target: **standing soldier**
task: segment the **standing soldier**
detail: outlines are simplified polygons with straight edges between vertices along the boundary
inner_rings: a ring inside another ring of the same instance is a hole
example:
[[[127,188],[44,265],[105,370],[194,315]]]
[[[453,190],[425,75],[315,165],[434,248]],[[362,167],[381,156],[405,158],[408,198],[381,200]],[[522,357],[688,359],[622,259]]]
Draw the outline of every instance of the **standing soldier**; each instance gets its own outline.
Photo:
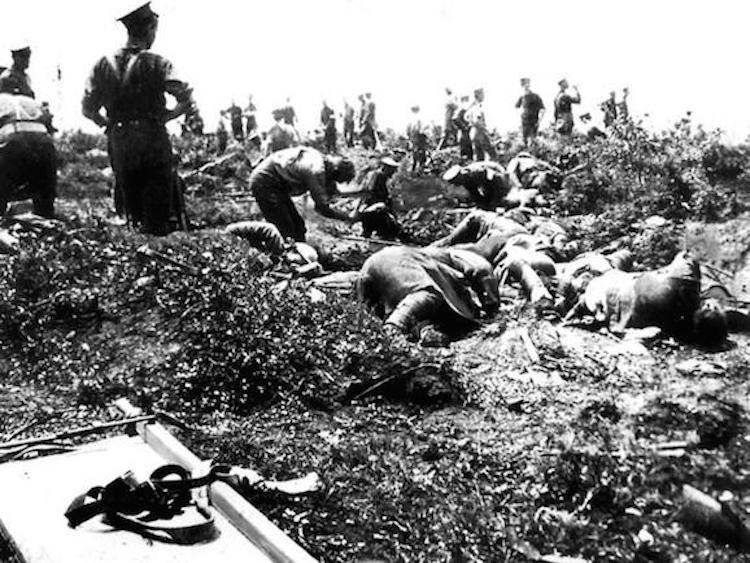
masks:
[[[343,126],[344,143],[345,141],[346,146],[350,148],[354,146],[355,116],[355,111],[353,106],[345,98],[344,103]]]
[[[629,120],[629,111],[628,104],[627,100],[629,95],[629,87],[624,87],[622,91],[622,99],[617,105],[617,116],[618,120],[624,123]]]
[[[470,125],[466,117],[466,113],[470,104],[469,100],[469,96],[465,95],[460,97],[460,105],[454,116],[453,121],[456,127],[458,139],[458,143],[460,150],[460,156],[465,159],[473,160],[473,152],[472,143],[470,137]]]
[[[572,94],[568,92],[569,85],[567,79],[563,79],[558,82],[560,89],[554,100],[554,108],[555,128],[558,133],[564,136],[571,136],[574,124],[572,109],[572,104],[580,104],[581,98],[577,86],[572,86]]]
[[[444,147],[457,141],[457,128],[454,120],[458,105],[455,97],[450,88],[445,88],[446,96],[444,120],[442,137],[439,142],[436,150],[440,150]]]
[[[324,139],[325,149],[327,153],[332,154],[336,152],[336,122],[334,109],[333,110],[324,99],[320,116],[321,124],[324,130]]]
[[[362,123],[360,137],[362,141],[363,148],[368,149],[377,149],[379,144],[377,137],[376,110],[376,105],[372,99],[372,95],[368,91],[362,99],[363,104],[362,111]]]
[[[471,128],[469,133],[472,144],[473,152],[473,158],[475,161],[482,160],[493,160],[497,158],[496,152],[491,142],[489,134],[487,130],[485,113],[483,105],[484,99],[484,90],[480,88],[474,91],[474,101],[467,111],[466,116]]]
[[[603,113],[603,120],[604,126],[608,128],[612,126],[616,120],[617,114],[617,106],[615,98],[615,91],[611,91],[608,98],[600,104],[600,108]]]
[[[228,132],[225,126],[222,113],[220,113],[219,119],[216,132],[217,146],[217,154],[221,155],[225,152],[228,144]]]
[[[411,108],[412,116],[411,121],[407,127],[407,134],[412,152],[412,173],[422,174],[427,159],[428,137],[420,115],[420,107],[416,105]]]
[[[246,122],[245,133],[246,131],[246,138],[259,149],[260,147],[260,137],[258,133],[258,129],[256,113],[257,109],[253,101],[253,95],[251,94],[248,98],[248,104],[244,111],[244,115]]]
[[[180,201],[176,194],[176,174],[173,167],[172,147],[165,123],[185,113],[193,106],[192,92],[188,84],[179,78],[168,60],[150,50],[157,32],[158,18],[148,2],[119,19],[127,29],[128,37],[126,45],[111,56],[102,57],[95,65],[88,79],[82,104],[83,115],[107,131],[109,143],[110,159],[118,188],[123,194],[125,207],[130,219],[146,233],[164,235],[168,233],[171,208],[178,206]],[[164,93],[172,94],[177,103],[173,109],[167,109]],[[103,106],[107,115],[100,113]]]
[[[242,119],[243,115],[242,109],[232,100],[230,107],[223,111],[223,115],[228,115],[233,137],[238,141],[244,141],[244,131]]]
[[[529,78],[521,78],[521,85],[523,89],[523,93],[516,103],[516,108],[521,108],[521,127],[524,146],[528,146],[529,142],[533,142],[538,133],[539,121],[544,117],[545,107],[543,101],[539,95],[531,91]]]
[[[0,93],[6,93],[34,98],[35,94],[31,86],[29,77],[26,72],[29,66],[31,53],[31,49],[28,45],[22,44],[11,50],[11,54],[13,62],[11,67],[4,70],[0,76]]]

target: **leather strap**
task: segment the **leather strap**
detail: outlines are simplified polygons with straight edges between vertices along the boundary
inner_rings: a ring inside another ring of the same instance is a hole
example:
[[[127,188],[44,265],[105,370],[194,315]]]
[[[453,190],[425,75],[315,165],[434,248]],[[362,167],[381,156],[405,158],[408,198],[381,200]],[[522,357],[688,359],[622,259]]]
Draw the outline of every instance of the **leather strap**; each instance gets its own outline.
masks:
[[[180,465],[170,464],[158,468],[151,475],[149,480],[139,483],[130,471],[103,487],[99,486],[92,488],[72,501],[65,514],[70,526],[74,528],[98,514],[105,514],[105,521],[115,527],[132,531],[155,540],[183,544],[192,544],[212,538],[216,532],[213,516],[208,508],[196,505],[191,499],[190,490],[205,486],[229,474],[230,467],[222,465],[215,466],[203,477],[191,478],[189,472]],[[185,525],[170,525],[170,519],[179,514],[182,521],[186,518],[196,522]]]

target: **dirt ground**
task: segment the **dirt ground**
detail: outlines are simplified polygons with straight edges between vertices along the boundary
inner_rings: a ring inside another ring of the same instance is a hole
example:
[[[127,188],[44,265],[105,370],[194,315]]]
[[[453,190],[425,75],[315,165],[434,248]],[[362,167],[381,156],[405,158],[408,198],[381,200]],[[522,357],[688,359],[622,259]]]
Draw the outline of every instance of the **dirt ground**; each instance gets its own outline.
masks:
[[[750,505],[750,433],[748,429],[750,338],[734,333],[722,351],[702,351],[666,338],[631,334],[622,339],[586,325],[568,326],[538,317],[515,291],[509,290],[497,318],[443,349],[414,351],[428,364],[451,366],[453,393],[430,396],[435,387],[417,388],[314,408],[291,394],[254,406],[241,415],[224,408],[201,412],[188,408],[172,410],[196,430],[178,434],[200,456],[254,468],[269,478],[295,477],[317,470],[325,483],[324,492],[297,498],[252,494],[250,500],[320,561],[685,561],[750,561],[749,556],[689,530],[682,520],[682,485],[691,485],[732,505],[746,518]],[[112,418],[106,404],[121,395],[146,404],[151,379],[165,362],[184,353],[180,314],[166,319],[148,308],[118,302],[117,314],[73,329],[51,325],[48,343],[62,359],[51,361],[42,347],[36,356],[23,357],[6,344],[0,356],[0,437],[24,437]],[[744,297],[749,279],[750,216],[717,225],[687,224],[684,241],[715,266],[734,274],[732,289]],[[409,212],[414,230],[425,236],[450,228],[461,216],[444,212],[465,205],[464,195],[433,178],[413,178],[399,176],[401,207]],[[133,248],[148,238],[114,226],[108,198],[63,196],[57,203],[68,229],[114,229],[113,248]],[[358,232],[316,217],[307,209],[312,239],[324,247],[330,268],[356,267],[380,245],[338,238],[340,234],[356,237]],[[252,202],[194,200],[202,227],[198,243],[239,252],[243,249],[214,228],[225,222],[254,215]],[[122,283],[133,302],[143,298],[136,284],[148,284],[152,269],[133,266]],[[192,244],[185,234],[174,234],[166,244],[170,248]],[[102,303],[110,303],[106,287],[93,287]],[[98,235],[90,234],[85,243],[96,247]],[[0,546],[0,559],[11,557]]]

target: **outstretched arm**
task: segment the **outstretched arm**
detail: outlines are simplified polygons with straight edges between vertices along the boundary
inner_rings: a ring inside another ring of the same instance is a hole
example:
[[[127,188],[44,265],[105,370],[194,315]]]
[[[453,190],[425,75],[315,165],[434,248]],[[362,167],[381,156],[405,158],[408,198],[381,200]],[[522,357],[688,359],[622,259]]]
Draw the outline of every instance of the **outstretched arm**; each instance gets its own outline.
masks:
[[[349,222],[353,222],[357,220],[359,215],[356,210],[351,213],[348,213],[335,208],[330,205],[330,198],[327,194],[324,187],[325,173],[312,174],[308,182],[309,192],[315,204],[316,211],[325,217],[336,219]]]

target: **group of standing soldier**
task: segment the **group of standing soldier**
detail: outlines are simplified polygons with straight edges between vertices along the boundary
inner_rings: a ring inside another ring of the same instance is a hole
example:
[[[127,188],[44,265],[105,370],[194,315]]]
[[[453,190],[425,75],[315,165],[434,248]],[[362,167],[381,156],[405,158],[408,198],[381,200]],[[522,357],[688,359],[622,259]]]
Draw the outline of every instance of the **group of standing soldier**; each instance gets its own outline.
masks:
[[[109,156],[115,179],[115,192],[131,224],[145,232],[160,235],[169,232],[183,201],[166,122],[185,114],[187,131],[202,132],[203,124],[192,97],[190,85],[177,74],[171,62],[151,50],[160,20],[148,1],[118,19],[128,32],[125,47],[97,60],[86,83],[82,104],[83,114],[107,133]],[[37,103],[26,74],[31,50],[26,46],[13,51],[13,66],[0,74],[0,110],[7,116],[0,124],[0,136],[13,136],[16,142],[0,146],[0,178],[13,176],[8,184],[28,184],[35,188],[35,209],[42,214],[51,215],[55,188],[55,156],[50,134],[53,130],[48,108]],[[280,161],[258,169],[254,190],[265,216],[278,225],[283,235],[303,239],[304,231],[289,205],[288,197],[303,189],[312,193],[318,210],[331,217],[345,218],[328,204],[329,188],[351,174],[350,165],[327,157],[319,161],[301,147],[282,156],[300,170],[300,186],[295,188],[286,180],[282,198],[270,195],[271,177],[290,167]],[[456,143],[464,157],[478,161],[498,158],[488,129],[484,106],[485,91],[477,87],[470,96],[457,97],[447,88],[443,131],[437,149]],[[370,92],[359,95],[359,109],[345,100],[342,116],[344,145],[353,147],[357,135],[364,149],[380,149],[375,103]],[[231,133],[238,142],[248,139],[261,148],[255,104],[251,95],[244,109],[234,102],[221,113],[216,137],[222,153],[230,137],[223,120],[228,119]],[[301,144],[294,107],[288,97],[285,105],[272,112],[275,123],[265,135],[263,151],[266,156]],[[521,129],[525,144],[535,139],[545,110],[543,100],[532,90],[526,77],[520,81],[524,91],[515,104],[521,114]],[[572,105],[581,102],[579,90],[561,79],[554,103],[555,130],[562,135],[571,135],[573,128]],[[430,133],[415,104],[407,133],[413,152],[413,172],[421,172],[426,162]],[[325,153],[337,152],[337,114],[324,100],[320,115]],[[627,113],[627,89],[619,105],[613,97],[602,105],[607,126]],[[15,144],[23,154],[39,156],[45,162],[19,166],[20,157],[8,157]],[[173,108],[168,108],[164,94],[170,94],[176,102]],[[1,192],[0,205],[4,208],[11,195]],[[315,165],[301,166],[309,160]]]

